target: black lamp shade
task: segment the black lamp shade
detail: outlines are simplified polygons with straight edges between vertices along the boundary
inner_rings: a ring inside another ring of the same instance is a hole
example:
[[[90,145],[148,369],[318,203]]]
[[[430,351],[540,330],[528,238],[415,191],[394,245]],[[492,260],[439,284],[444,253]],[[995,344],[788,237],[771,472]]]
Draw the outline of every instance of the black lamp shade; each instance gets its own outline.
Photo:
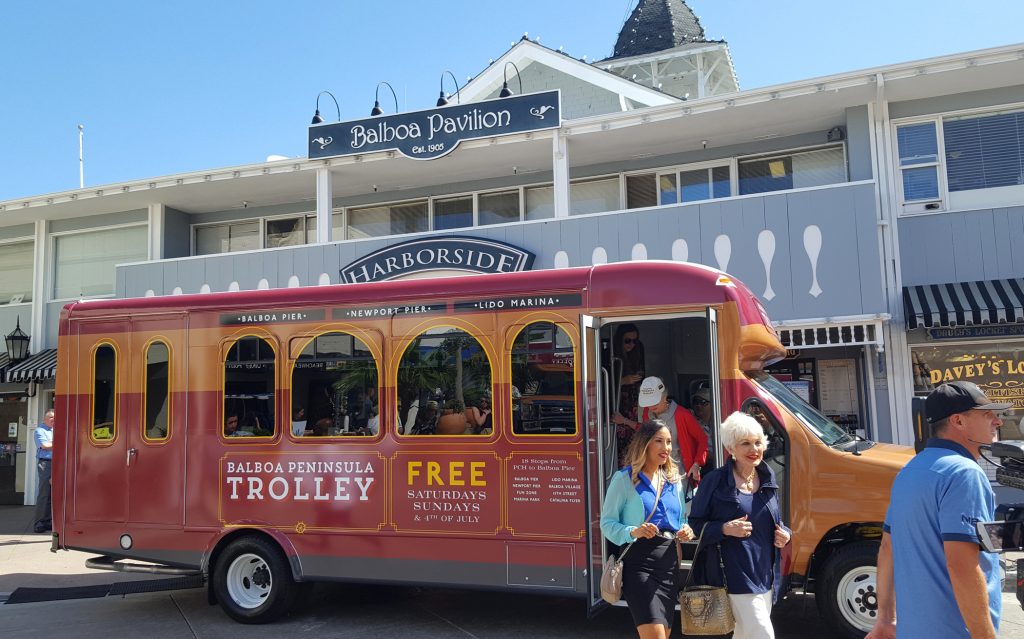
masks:
[[[504,98],[509,97],[514,94],[508,87],[507,82],[504,82],[501,90],[498,97]]]
[[[24,333],[20,328],[20,316],[17,321],[16,329],[10,333],[5,338],[7,351],[9,360],[13,362],[21,361],[27,357],[29,353],[30,336]]]
[[[323,122],[324,121],[320,114],[319,110],[317,109],[312,119],[312,124],[319,124]]]
[[[381,115],[383,112],[379,104],[379,101],[375,101],[374,107],[371,111],[370,115],[374,117]]]
[[[437,107],[442,107],[447,105],[448,101],[443,91],[442,90],[436,104]]]

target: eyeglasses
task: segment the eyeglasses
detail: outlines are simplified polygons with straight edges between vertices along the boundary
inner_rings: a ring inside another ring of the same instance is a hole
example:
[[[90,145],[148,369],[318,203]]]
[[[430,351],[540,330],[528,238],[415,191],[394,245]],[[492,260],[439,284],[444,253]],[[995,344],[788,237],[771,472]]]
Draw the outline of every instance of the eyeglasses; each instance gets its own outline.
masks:
[[[700,398],[696,398],[692,402],[694,406],[701,406],[708,405],[711,403],[707,400],[705,400]]]
[[[633,344],[639,342],[639,338],[624,338],[623,340],[623,344]]]

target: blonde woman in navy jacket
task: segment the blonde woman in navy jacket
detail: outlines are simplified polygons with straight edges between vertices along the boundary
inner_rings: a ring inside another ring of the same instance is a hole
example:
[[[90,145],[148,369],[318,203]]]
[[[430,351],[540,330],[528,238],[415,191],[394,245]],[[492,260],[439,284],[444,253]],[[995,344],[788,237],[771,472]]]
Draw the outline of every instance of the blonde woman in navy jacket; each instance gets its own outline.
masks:
[[[686,521],[680,472],[671,457],[672,435],[662,420],[653,420],[642,424],[631,440],[625,455],[626,466],[615,474],[608,488],[601,515],[601,531],[611,543],[618,545],[632,544],[623,561],[623,593],[641,639],[667,639],[671,629],[679,589],[676,539],[689,540],[695,537]],[[659,486],[662,494],[657,498]]]

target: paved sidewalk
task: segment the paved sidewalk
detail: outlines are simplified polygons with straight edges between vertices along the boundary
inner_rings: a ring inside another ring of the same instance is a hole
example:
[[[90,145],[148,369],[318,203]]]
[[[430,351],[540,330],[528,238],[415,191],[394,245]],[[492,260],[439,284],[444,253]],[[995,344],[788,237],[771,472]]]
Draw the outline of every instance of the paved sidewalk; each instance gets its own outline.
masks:
[[[20,506],[0,506],[0,599],[6,599],[6,595],[21,587],[62,587],[106,584],[132,580],[154,579],[153,575],[123,573],[86,568],[85,561],[95,555],[72,551],[50,552],[51,537],[49,533],[33,533],[34,507]]]

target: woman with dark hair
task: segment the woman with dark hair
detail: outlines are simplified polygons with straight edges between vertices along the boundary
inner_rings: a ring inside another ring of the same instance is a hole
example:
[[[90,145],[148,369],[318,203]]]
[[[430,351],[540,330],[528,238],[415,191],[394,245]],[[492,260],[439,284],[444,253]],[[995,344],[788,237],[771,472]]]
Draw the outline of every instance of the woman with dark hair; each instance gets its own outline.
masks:
[[[661,420],[652,420],[642,424],[633,437],[626,453],[627,465],[615,474],[609,486],[602,509],[600,524],[603,536],[615,545],[632,544],[623,554],[623,592],[640,639],[667,639],[671,630],[679,587],[678,580],[679,540],[692,540],[695,534],[686,522],[679,471],[671,455],[672,434]]]
[[[645,359],[644,346],[640,340],[638,327],[632,323],[624,323],[617,326],[614,334],[611,371],[617,378],[619,390],[617,412],[621,419],[616,418],[618,446],[621,460],[633,434],[633,430],[624,425],[624,421],[639,421],[638,407],[639,387],[645,375]]]
[[[492,420],[492,413],[489,395],[485,395],[478,399],[477,405],[469,407],[470,423],[470,428],[473,434],[488,434],[493,431]]]

